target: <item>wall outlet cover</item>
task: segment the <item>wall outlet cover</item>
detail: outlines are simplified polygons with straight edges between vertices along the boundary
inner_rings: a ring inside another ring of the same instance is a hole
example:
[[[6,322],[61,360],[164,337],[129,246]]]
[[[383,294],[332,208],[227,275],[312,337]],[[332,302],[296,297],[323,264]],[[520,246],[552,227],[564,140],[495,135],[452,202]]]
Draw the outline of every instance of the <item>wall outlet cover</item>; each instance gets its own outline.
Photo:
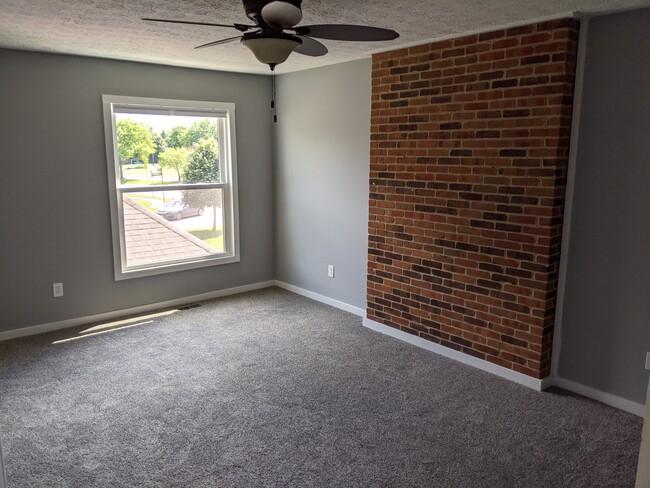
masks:
[[[53,283],[52,287],[53,289],[53,297],[62,297],[63,295],[63,284],[64,283],[61,282],[57,283]]]
[[[334,272],[335,274],[334,267],[335,269],[334,265],[328,265],[328,277],[330,278],[334,278]]]

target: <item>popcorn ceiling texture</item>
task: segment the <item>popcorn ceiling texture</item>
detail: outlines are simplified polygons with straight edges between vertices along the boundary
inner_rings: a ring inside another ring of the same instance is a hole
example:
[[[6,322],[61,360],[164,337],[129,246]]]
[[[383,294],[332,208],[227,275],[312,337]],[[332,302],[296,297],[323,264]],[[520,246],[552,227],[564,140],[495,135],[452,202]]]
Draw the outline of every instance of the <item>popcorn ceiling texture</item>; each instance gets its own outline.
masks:
[[[135,2],[117,0],[0,0],[0,47],[16,49],[63,53],[237,72],[268,73],[268,67],[258,62],[248,50],[237,42],[197,51],[193,47],[208,42],[237,35],[234,29],[197,26],[156,24],[141,21],[140,17],[149,17],[222,23],[247,22],[241,0],[148,0]],[[401,37],[391,42],[362,43],[323,41],[330,51],[325,57],[315,58],[294,54],[278,68],[278,73],[296,71],[368,57],[370,52],[481,29],[575,11],[593,12],[647,6],[647,0],[552,0],[541,2],[514,0],[468,0],[461,2],[453,0],[439,0],[434,3],[426,0],[390,1],[386,0],[370,0],[359,2],[344,0],[303,0],[303,24],[330,23],[366,24],[396,29]]]

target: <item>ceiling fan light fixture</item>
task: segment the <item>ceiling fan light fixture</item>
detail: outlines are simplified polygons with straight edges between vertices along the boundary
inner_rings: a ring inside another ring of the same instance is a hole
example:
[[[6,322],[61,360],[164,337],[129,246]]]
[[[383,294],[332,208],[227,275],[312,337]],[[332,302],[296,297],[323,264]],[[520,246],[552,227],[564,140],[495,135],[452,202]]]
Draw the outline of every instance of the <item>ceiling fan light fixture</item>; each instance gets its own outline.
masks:
[[[294,26],[300,22],[302,18],[302,10],[297,6],[285,1],[277,1],[272,1],[264,6],[261,11],[261,15],[265,22],[270,25],[277,25],[284,29],[288,29]]]
[[[249,49],[260,62],[270,65],[272,69],[277,65],[283,63],[295,49],[301,45],[301,40],[295,36],[286,36],[278,37],[244,36],[240,42]]]

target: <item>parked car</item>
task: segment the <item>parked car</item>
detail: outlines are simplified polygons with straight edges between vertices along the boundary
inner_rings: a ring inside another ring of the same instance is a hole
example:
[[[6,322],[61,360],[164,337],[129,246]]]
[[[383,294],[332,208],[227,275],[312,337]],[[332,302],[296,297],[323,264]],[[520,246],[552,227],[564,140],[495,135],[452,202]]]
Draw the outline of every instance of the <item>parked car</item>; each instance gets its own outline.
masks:
[[[200,216],[204,214],[204,208],[196,208],[185,205],[181,200],[175,200],[170,204],[157,210],[157,214],[168,220],[180,220],[187,217]]]

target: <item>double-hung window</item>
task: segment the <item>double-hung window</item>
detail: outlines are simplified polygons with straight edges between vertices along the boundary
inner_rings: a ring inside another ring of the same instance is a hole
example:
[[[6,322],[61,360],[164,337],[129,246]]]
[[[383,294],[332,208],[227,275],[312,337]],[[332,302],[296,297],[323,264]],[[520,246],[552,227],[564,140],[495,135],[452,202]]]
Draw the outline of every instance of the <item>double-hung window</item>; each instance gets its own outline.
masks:
[[[239,261],[235,139],[235,104],[145,98],[104,95],[103,100],[115,275],[118,280]]]

